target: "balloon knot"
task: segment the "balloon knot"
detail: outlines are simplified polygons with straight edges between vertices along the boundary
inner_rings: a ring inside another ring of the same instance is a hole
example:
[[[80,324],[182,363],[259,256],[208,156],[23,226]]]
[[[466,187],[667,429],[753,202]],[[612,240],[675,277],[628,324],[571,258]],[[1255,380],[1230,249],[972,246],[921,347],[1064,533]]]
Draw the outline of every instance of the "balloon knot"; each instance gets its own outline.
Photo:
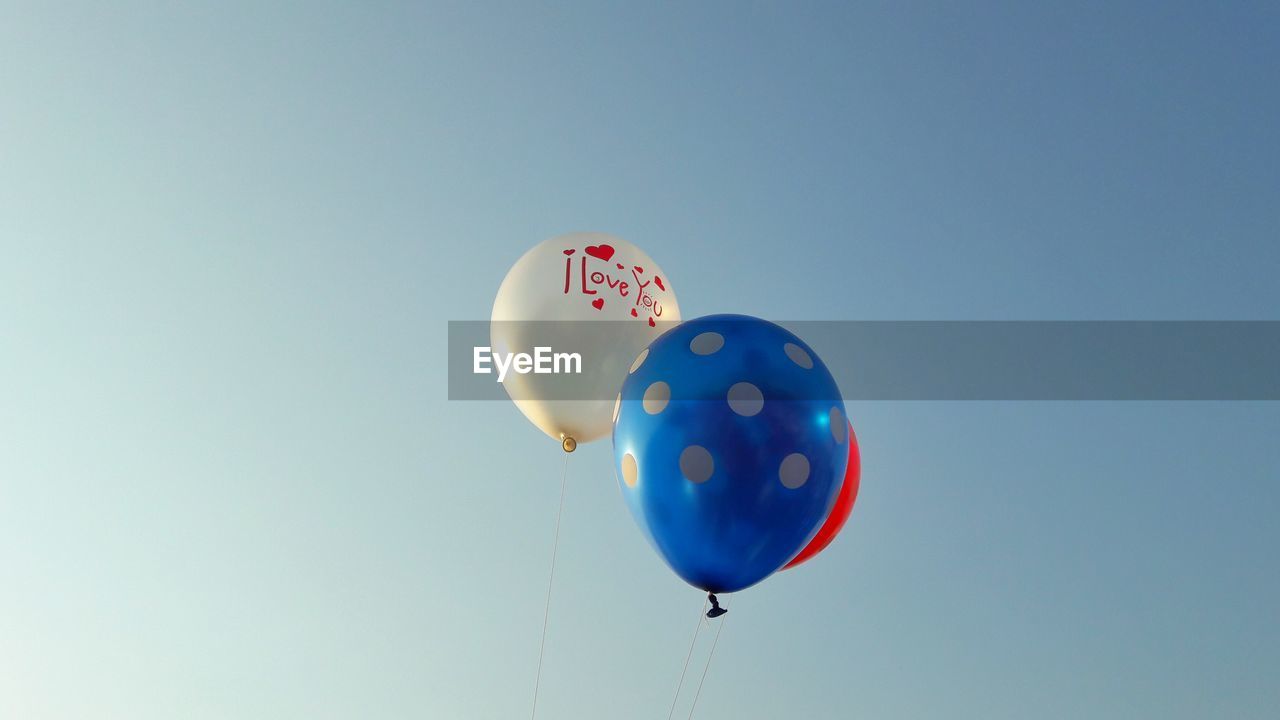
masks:
[[[717,597],[714,593],[708,593],[708,599],[711,605],[711,609],[707,612],[706,617],[714,619],[727,613],[728,610],[720,607]]]

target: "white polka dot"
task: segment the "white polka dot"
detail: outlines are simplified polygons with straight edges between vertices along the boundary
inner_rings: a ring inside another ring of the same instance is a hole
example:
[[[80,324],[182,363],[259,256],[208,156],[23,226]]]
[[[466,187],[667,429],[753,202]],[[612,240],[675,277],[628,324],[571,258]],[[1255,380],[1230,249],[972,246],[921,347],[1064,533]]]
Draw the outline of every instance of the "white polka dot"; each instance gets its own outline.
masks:
[[[840,410],[836,407],[832,407],[829,413],[829,420],[830,428],[833,438],[837,444],[844,444],[847,434],[847,425],[844,417]]]
[[[624,455],[621,465],[622,477],[625,484],[629,487],[635,488],[638,477],[638,469],[636,461],[633,455],[629,453]]]
[[[690,344],[690,348],[693,353],[704,356],[713,354],[722,348],[725,340],[721,334],[714,332],[705,332],[694,337]]]
[[[642,407],[648,414],[655,415],[661,413],[667,405],[670,399],[670,386],[661,380],[650,385],[646,390],[643,396],[642,403]]]
[[[806,456],[800,453],[792,453],[784,458],[779,467],[779,478],[784,487],[791,489],[797,489],[806,483],[810,474],[810,464]]]
[[[706,448],[696,445],[692,445],[685,448],[682,452],[679,459],[679,465],[681,472],[686,479],[694,483],[701,483],[710,479],[714,472],[714,460]]]
[[[793,343],[786,343],[784,346],[784,352],[795,364],[804,369],[812,369],[813,365],[812,357],[801,347]]]
[[[727,394],[727,400],[730,407],[734,412],[742,416],[749,417],[756,415],[762,410],[764,402],[762,392],[755,385],[745,382],[739,382],[730,387]]]
[[[612,421],[616,423],[619,416],[620,410],[621,398],[621,394],[619,394],[615,403],[615,406],[613,410]]]
[[[647,347],[642,350],[633,362],[630,368],[629,374],[634,373],[645,361],[650,350]]]

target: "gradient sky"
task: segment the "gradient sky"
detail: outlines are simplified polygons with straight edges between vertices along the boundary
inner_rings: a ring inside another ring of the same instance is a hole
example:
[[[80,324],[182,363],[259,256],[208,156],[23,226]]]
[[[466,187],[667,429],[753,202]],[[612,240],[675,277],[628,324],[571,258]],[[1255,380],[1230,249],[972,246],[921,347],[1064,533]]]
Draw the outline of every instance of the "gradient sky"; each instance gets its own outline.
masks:
[[[665,268],[687,317],[730,311],[777,319],[1276,319],[1280,301],[1280,13],[1274,3],[870,4],[771,3],[576,5],[275,2],[185,4],[0,2],[0,717],[39,719],[517,718],[529,714],[562,453],[507,403],[446,401],[446,320],[484,319],[509,264],[539,239],[580,229],[613,232],[642,246]],[[736,596],[698,707],[697,718],[1266,718],[1280,705],[1280,483],[1276,403],[877,403],[850,404],[865,458],[862,494],[847,531],[821,558]],[[659,718],[668,709],[701,597],[663,566],[626,513],[603,441],[573,455],[538,716],[560,720]]]

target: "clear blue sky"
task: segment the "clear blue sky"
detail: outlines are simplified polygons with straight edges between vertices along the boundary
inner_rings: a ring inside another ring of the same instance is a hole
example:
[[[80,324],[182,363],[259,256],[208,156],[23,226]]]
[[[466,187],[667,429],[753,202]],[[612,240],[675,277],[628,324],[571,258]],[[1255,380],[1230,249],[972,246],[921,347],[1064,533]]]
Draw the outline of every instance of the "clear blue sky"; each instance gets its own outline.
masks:
[[[509,404],[445,401],[445,321],[486,318],[503,273],[525,248],[550,235],[585,229],[613,232],[643,246],[667,271],[687,316],[732,311],[779,319],[1275,319],[1280,303],[1280,12],[1273,3],[871,4],[646,4],[642,7],[347,3],[65,4],[3,2],[0,54],[0,716],[39,719],[515,718],[528,714],[561,454]],[[1280,406],[1262,403],[881,403],[849,405],[864,451],[863,491],[847,532],[820,558],[737,596],[698,707],[698,718],[1266,718],[1279,706]],[[648,548],[620,500],[605,442],[573,455],[539,717],[561,720],[659,718],[669,705],[699,601]]]

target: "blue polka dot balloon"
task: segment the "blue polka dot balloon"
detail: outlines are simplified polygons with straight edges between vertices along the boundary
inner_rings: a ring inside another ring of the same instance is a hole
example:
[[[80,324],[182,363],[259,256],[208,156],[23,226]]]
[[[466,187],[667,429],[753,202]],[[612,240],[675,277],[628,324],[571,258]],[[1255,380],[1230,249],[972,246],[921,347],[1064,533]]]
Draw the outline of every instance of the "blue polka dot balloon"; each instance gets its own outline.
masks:
[[[837,495],[848,458],[848,434],[843,401],[828,368],[802,340],[776,324],[742,315],[715,315],[687,321],[659,337],[635,359],[615,407],[614,452],[621,491],[634,518],[667,563],[684,581],[710,592],[735,592],[760,582],[798,554],[821,525]]]

